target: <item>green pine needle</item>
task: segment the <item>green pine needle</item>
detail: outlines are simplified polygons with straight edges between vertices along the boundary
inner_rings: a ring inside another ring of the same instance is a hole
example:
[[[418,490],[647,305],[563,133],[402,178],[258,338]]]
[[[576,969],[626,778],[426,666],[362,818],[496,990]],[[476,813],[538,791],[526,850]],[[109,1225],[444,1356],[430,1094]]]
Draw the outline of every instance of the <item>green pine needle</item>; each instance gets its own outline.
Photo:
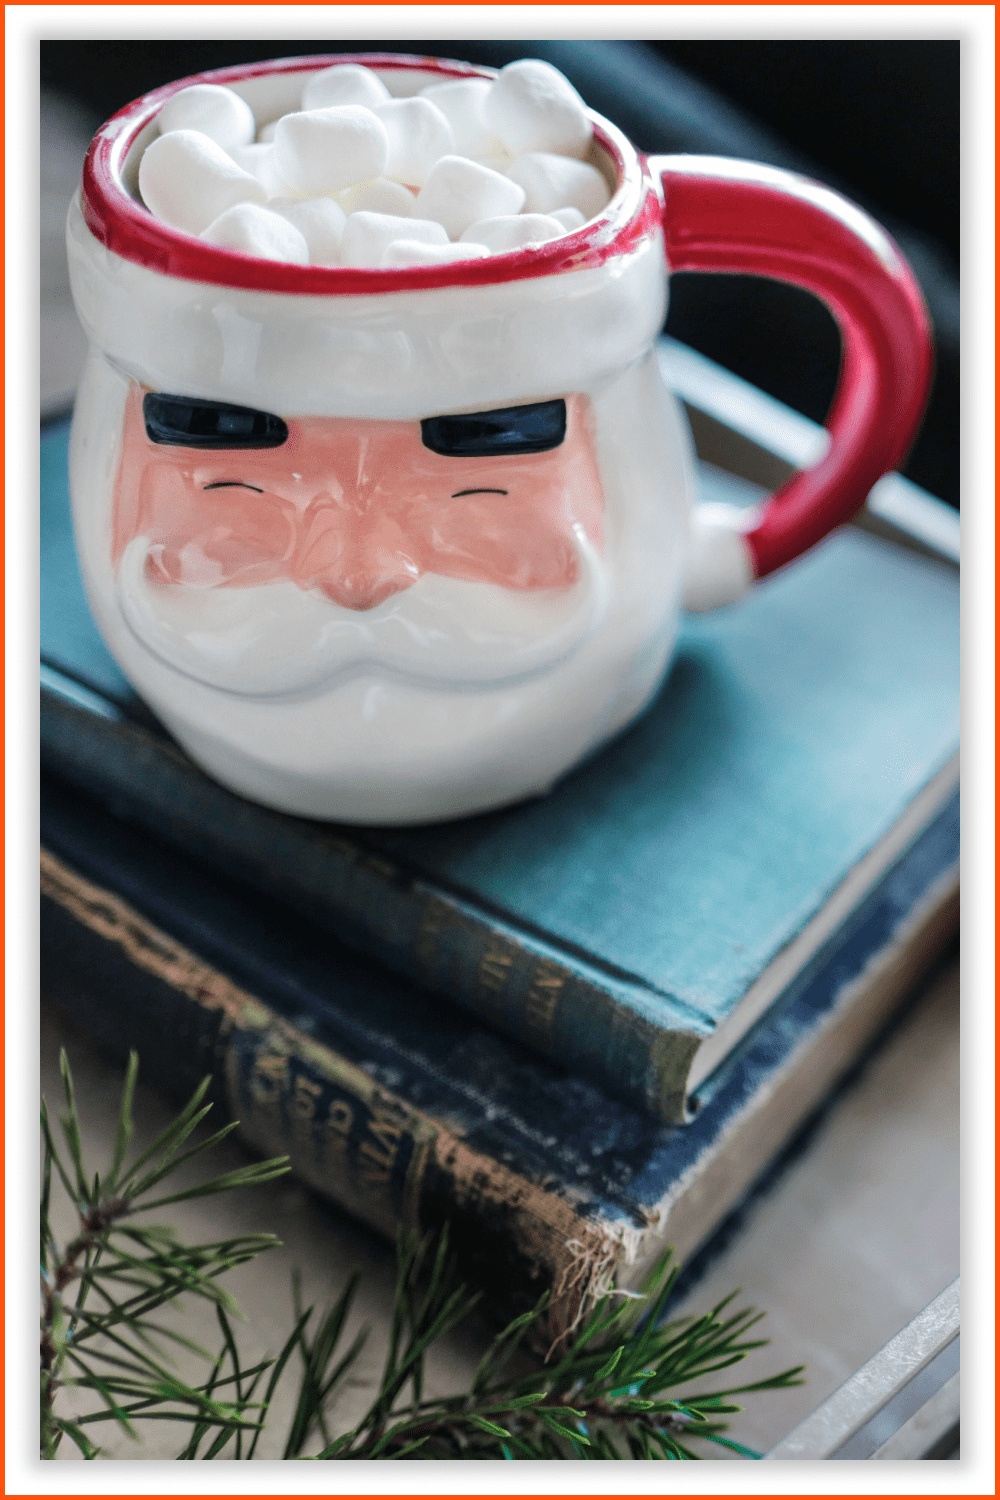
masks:
[[[400,1234],[397,1245],[397,1284],[382,1374],[368,1409],[353,1429],[331,1436],[336,1395],[363,1352],[368,1330],[347,1334],[359,1278],[355,1273],[326,1313],[302,1308],[298,1282],[292,1282],[292,1329],[277,1356],[244,1366],[232,1320],[243,1316],[219,1277],[279,1244],[272,1235],[248,1235],[188,1246],[169,1228],[135,1220],[137,1212],[264,1183],[288,1171],[287,1157],[247,1165],[187,1188],[149,1196],[178,1169],[237,1129],[235,1123],[188,1145],[208,1111],[208,1078],[154,1141],[130,1161],[138,1058],[129,1057],[110,1162],[103,1175],[87,1169],[69,1061],[62,1052],[59,1064],[67,1111],[60,1117],[65,1159],[53,1139],[46,1105],[42,1105],[43,1168],[40,1205],[41,1317],[41,1457],[55,1458],[64,1438],[88,1461],[102,1454],[84,1429],[108,1420],[135,1440],[144,1421],[174,1421],[191,1427],[179,1459],[254,1459],[280,1384],[290,1377],[298,1355],[298,1386],[282,1448],[285,1459],[355,1460],[691,1460],[703,1457],[689,1443],[718,1444],[753,1460],[761,1456],[725,1435],[721,1418],[741,1411],[727,1398],[800,1385],[801,1365],[747,1385],[690,1393],[688,1383],[737,1364],[767,1341],[745,1337],[762,1314],[729,1311],[735,1292],[702,1317],[663,1321],[678,1269],[665,1251],[636,1293],[613,1291],[598,1300],[577,1332],[561,1336],[543,1363],[524,1353],[547,1342],[548,1294],[496,1334],[464,1395],[424,1399],[424,1363],[429,1349],[473,1312],[480,1298],[461,1283],[447,1233]],[[193,1340],[156,1320],[157,1311],[185,1295],[212,1306],[222,1340],[214,1357]],[[51,1199],[60,1185],[78,1214],[78,1229],[68,1244],[57,1244],[51,1225]],[[170,1367],[173,1347],[205,1362],[205,1378],[190,1385]],[[61,1411],[61,1391],[90,1392],[97,1405],[71,1417]],[[518,1352],[520,1374],[506,1373]]]

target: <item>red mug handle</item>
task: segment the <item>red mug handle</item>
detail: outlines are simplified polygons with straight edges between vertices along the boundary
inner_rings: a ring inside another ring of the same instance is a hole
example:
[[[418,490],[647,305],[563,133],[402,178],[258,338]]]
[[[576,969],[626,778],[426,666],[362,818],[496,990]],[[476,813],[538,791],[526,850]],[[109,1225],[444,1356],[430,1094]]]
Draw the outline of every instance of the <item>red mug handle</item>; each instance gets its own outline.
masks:
[[[795,284],[819,296],[836,319],[842,342],[841,373],[827,424],[831,440],[826,456],[814,467],[794,476],[771,497],[743,536],[753,577],[762,577],[797,557],[858,511],[875,482],[899,464],[912,443],[926,404],[932,369],[932,343],[925,306],[913,274],[887,233],[867,214],[834,191],[785,170],[740,160],[681,155],[649,158],[650,173],[662,183],[665,250],[669,270],[756,275]]]

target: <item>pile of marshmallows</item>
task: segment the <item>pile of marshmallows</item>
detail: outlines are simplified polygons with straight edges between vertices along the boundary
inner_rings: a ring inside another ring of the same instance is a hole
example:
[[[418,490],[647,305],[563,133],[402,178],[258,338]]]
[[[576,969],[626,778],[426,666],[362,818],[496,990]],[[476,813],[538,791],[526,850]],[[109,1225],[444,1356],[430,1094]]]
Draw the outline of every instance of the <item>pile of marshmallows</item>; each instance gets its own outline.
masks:
[[[328,266],[403,267],[475,259],[547,241],[577,229],[603,209],[611,195],[603,174],[585,160],[593,131],[582,99],[559,71],[541,60],[518,60],[493,79],[467,78],[433,83],[413,97],[395,99],[375,73],[360,65],[338,64],[307,78],[299,110],[259,129],[249,104],[228,88],[203,83],[184,88],[167,100],[157,118],[160,134],[143,152],[137,181],[145,205],[158,219],[207,241],[267,260]]]

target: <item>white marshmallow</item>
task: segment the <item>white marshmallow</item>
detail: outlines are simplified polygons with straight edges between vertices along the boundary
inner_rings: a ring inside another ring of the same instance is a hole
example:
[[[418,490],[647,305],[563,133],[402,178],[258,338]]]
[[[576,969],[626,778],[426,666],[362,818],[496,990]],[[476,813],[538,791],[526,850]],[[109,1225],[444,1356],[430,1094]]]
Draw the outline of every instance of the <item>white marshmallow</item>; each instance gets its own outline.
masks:
[[[423,185],[434,163],[442,156],[452,152],[454,144],[452,129],[444,114],[426,98],[414,97],[389,101],[374,108],[374,112],[388,133],[389,151],[387,163],[375,171],[363,174],[370,177],[381,174],[399,182],[418,188]]]
[[[347,216],[359,211],[366,211],[403,217],[411,217],[415,200],[414,194],[402,184],[381,177],[356,184],[334,195]]]
[[[538,152],[520,157],[509,170],[508,177],[526,190],[525,211],[543,213],[569,206],[577,208],[588,221],[601,211],[609,201],[610,193],[604,177],[597,168],[587,163],[555,154]]]
[[[264,125],[258,130],[256,138],[257,143],[262,144],[269,144],[273,142],[275,132],[278,121],[274,120]]]
[[[473,224],[461,235],[461,242],[483,243],[492,253],[506,252],[528,244],[539,244],[561,236],[564,232],[563,226],[552,216],[530,213],[484,219]]]
[[[386,249],[381,260],[381,265],[399,267],[457,262],[488,257],[490,252],[486,245],[470,243],[435,245],[415,240],[400,239],[392,242]]]
[[[240,202],[264,203],[266,194],[256,177],[236,164],[224,150],[201,132],[180,128],[156,139],[146,149],[139,164],[138,183],[143,202],[156,217],[176,228],[197,235],[227,209]]]
[[[451,239],[456,239],[472,224],[480,220],[518,214],[527,196],[521,186],[507,177],[460,156],[446,155],[435,163],[416,199],[415,214],[442,223]]]
[[[474,158],[479,164],[505,175],[507,174],[515,159],[511,153],[501,146],[497,154],[478,156]]]
[[[181,129],[196,130],[207,136],[227,151],[254,141],[256,126],[252,108],[230,88],[208,84],[196,84],[180,90],[169,98],[158,113],[157,120],[161,135]]]
[[[363,66],[352,64],[336,64],[308,78],[303,88],[300,108],[305,111],[340,105],[359,105],[370,108],[390,98],[390,92],[374,72]]]
[[[348,217],[341,245],[341,264],[347,266],[378,266],[387,247],[395,240],[415,240],[430,244],[444,245],[449,242],[444,228],[437,222],[359,211]]]
[[[485,101],[485,118],[488,126],[517,157],[529,152],[551,152],[581,158],[587,151],[592,135],[592,127],[583,100],[566,78],[554,66],[540,60],[526,59],[511,63],[499,73]]]
[[[277,124],[274,140],[275,164],[280,175],[293,189],[308,196],[317,196],[335,192],[357,182],[381,175],[389,153],[389,139],[384,124],[366,107],[347,105],[285,115]]]
[[[295,200],[288,198],[277,198],[269,202],[268,209],[279,214],[300,232],[307,243],[310,263],[320,265],[337,264],[347,217],[339,204],[330,198],[321,198]]]
[[[551,211],[550,217],[559,222],[564,232],[572,232],[584,225],[586,220],[582,212],[577,207],[569,206]]]
[[[255,143],[245,146],[233,148],[229,153],[238,166],[254,175],[263,187],[268,200],[278,196],[286,196],[291,194],[292,190],[280,177],[275,164],[273,146],[265,143]]]
[[[469,78],[433,84],[421,90],[420,97],[427,99],[437,106],[449,121],[453,132],[455,154],[477,159],[494,157],[502,158],[505,149],[500,139],[486,124],[485,101],[492,87],[491,79]]]
[[[309,247],[303,234],[284,217],[254,203],[240,203],[228,209],[214,220],[201,234],[201,239],[264,259],[305,265],[309,263]]]

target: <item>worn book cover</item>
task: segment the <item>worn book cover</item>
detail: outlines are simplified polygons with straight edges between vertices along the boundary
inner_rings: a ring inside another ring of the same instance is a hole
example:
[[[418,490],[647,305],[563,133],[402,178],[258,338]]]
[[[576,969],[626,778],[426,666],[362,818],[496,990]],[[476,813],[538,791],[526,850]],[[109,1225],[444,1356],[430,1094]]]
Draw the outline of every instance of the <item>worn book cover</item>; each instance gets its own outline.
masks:
[[[611,1284],[633,1286],[668,1243],[686,1261],[740,1200],[799,1126],[884,1025],[954,925],[957,872],[957,810],[952,804],[925,829],[879,893],[870,894],[844,928],[835,959],[810,967],[705,1085],[701,1107],[690,1125],[666,1126],[473,1020],[463,1011],[351,953],[313,925],[116,819],[74,791],[42,780],[42,993],[119,1059],[137,1049],[144,1077],[182,1095],[211,1073],[217,1102],[240,1123],[243,1140],[264,1154],[288,1153],[300,1178],[387,1236],[401,1224],[430,1228],[449,1222],[467,1274],[489,1290],[497,1317],[525,1309],[546,1288],[555,1294],[554,1318],[564,1324]]]

